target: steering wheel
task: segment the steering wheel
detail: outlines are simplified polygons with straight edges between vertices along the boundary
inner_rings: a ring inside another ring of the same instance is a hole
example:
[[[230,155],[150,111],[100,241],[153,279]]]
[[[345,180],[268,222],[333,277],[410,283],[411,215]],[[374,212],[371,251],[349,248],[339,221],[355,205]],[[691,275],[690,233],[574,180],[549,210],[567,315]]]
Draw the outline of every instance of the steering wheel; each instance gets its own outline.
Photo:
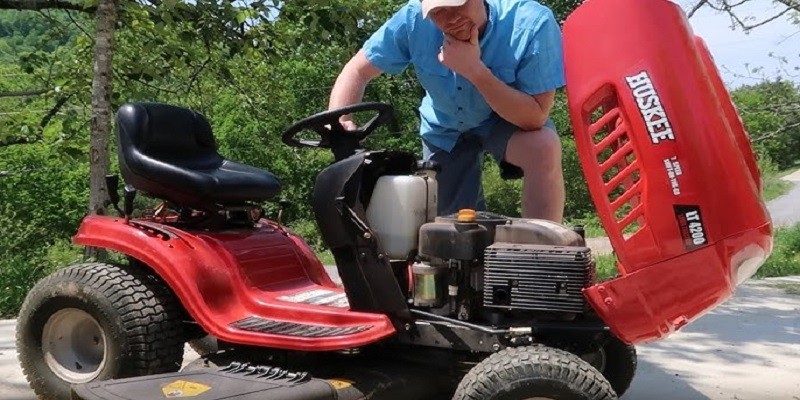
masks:
[[[282,141],[289,146],[298,147],[332,148],[332,139],[337,135],[344,135],[359,142],[369,135],[378,127],[388,122],[393,113],[393,107],[388,104],[376,102],[356,104],[315,114],[300,121],[289,127],[282,135]],[[356,130],[347,131],[339,121],[340,117],[352,113],[366,111],[376,111],[377,115],[364,125]],[[319,135],[320,139],[306,139],[298,138],[297,134],[305,130],[312,130]]]

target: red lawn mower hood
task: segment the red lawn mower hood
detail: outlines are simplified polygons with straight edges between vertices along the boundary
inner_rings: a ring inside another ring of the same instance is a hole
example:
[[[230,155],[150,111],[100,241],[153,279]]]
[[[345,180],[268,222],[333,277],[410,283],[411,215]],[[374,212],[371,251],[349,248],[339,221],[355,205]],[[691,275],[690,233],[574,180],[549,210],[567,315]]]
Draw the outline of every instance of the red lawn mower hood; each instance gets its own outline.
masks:
[[[585,296],[618,337],[629,343],[647,342],[665,337],[729,298],[737,287],[754,273],[772,251],[771,221],[760,195],[760,176],[748,137],[703,40],[694,35],[682,10],[676,4],[663,0],[588,0],[569,17],[563,27],[568,100],[579,157],[596,208],[617,255],[619,276],[586,289]]]

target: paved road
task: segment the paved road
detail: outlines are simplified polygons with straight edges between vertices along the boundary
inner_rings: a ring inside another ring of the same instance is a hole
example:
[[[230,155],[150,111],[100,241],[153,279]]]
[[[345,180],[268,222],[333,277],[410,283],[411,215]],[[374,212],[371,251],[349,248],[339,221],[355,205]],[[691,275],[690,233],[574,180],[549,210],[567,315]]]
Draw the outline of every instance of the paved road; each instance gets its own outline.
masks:
[[[773,200],[768,203],[768,207],[775,226],[791,226],[800,223],[800,190],[800,169],[782,179],[793,183],[794,187],[785,195]]]
[[[736,297],[689,326],[683,331],[657,343],[639,346],[640,366],[630,390],[622,400],[646,399],[650,400],[701,399],[775,400],[800,399],[800,300],[800,277],[750,281],[739,290]],[[18,367],[14,345],[14,320],[0,321],[0,400],[30,400],[34,399]],[[194,359],[195,354],[187,351],[187,359]]]

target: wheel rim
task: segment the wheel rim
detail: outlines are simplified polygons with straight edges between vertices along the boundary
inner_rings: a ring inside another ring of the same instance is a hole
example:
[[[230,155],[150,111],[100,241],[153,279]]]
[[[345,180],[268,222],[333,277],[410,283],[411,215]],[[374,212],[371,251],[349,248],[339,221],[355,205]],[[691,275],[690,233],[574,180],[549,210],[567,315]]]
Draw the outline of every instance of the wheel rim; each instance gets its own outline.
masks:
[[[602,373],[605,371],[607,360],[607,356],[604,348],[600,348],[600,349],[594,352],[581,355],[580,358],[587,362],[591,365],[597,370]]]
[[[59,378],[70,383],[82,383],[90,381],[98,376],[105,365],[107,356],[107,343],[105,333],[96,319],[86,312],[75,308],[66,308],[60,310],[52,315],[45,324],[42,335],[42,348],[46,364]]]

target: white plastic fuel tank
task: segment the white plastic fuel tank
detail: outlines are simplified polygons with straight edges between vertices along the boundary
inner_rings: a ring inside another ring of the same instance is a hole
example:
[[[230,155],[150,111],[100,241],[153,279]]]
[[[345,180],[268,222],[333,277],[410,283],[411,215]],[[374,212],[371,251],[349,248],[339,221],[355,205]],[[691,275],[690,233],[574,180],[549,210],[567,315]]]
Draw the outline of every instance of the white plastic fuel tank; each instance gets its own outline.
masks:
[[[436,216],[438,187],[434,171],[425,169],[419,171],[414,175],[390,175],[379,177],[366,212],[370,226],[377,237],[385,254],[391,259],[404,260],[408,257],[409,253],[417,248],[419,230],[422,224],[433,221]]]

